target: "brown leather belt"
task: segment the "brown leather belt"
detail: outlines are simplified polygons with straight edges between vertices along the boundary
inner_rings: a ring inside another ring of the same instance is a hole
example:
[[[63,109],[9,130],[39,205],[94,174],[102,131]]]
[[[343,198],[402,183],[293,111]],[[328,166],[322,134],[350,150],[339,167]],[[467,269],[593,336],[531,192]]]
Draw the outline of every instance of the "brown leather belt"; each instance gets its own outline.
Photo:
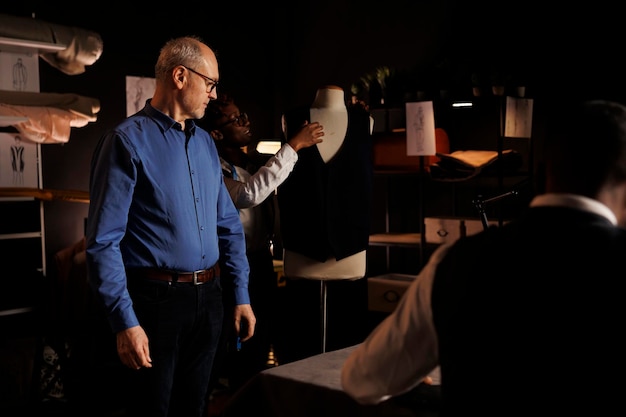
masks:
[[[164,269],[152,268],[133,268],[128,271],[129,276],[137,277],[154,280],[170,282],[189,283],[196,285],[202,284],[210,281],[219,276],[220,274],[219,264],[216,263],[212,268],[190,272],[173,271]]]

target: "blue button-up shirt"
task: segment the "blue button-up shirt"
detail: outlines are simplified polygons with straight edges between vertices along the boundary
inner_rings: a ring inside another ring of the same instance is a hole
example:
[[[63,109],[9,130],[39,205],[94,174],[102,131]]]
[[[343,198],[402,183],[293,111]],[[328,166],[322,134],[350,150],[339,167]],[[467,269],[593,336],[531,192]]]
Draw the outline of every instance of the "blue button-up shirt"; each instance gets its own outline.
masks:
[[[139,324],[127,291],[125,268],[150,267],[181,271],[195,271],[213,266],[221,256],[224,261],[222,275],[233,279],[236,304],[249,304],[248,285],[249,268],[245,250],[245,238],[239,216],[224,184],[219,157],[213,140],[209,134],[190,120],[186,121],[187,131],[183,131],[179,123],[152,107],[149,100],[144,109],[127,119],[102,137],[93,155],[90,183],[90,201],[87,230],[87,259],[90,281],[102,300],[112,329],[116,332]]]

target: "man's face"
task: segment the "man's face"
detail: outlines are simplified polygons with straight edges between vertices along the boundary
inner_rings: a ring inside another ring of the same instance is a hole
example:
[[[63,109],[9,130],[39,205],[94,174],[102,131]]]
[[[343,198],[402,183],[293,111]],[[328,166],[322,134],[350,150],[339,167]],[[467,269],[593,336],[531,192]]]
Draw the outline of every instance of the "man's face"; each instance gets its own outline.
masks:
[[[217,98],[217,92],[216,83],[219,79],[219,73],[217,61],[213,52],[207,47],[202,45],[204,61],[188,67],[181,65],[184,69],[183,73],[187,80],[187,84],[183,93],[182,104],[190,118],[201,119],[204,115],[209,101]]]

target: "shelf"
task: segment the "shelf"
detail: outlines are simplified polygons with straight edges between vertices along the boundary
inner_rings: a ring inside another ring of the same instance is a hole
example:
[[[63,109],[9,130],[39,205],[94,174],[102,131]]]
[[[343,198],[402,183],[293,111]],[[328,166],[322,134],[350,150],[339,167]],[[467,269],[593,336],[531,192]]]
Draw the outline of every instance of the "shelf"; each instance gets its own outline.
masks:
[[[370,235],[369,240],[369,245],[374,246],[396,246],[415,247],[419,247],[421,242],[421,233],[379,233]]]
[[[2,234],[0,234],[0,240],[11,239],[16,239],[35,238],[39,238],[43,237],[41,232],[26,232],[24,233]]]
[[[8,116],[0,115],[0,127],[5,127],[12,126],[18,123],[26,122],[30,119],[28,117],[20,116]]]
[[[89,195],[88,191],[74,190],[42,189],[38,188],[16,187],[10,187],[4,188],[0,187],[0,200],[4,201],[8,198],[34,198],[44,201],[61,200],[73,202],[89,203]]]
[[[374,171],[374,175],[381,176],[399,176],[403,175],[408,176],[417,176],[421,174],[418,167],[414,170],[403,168],[399,168],[395,169],[391,167],[386,168],[376,168]]]
[[[0,37],[0,51],[15,52],[26,52],[47,53],[63,51],[67,48],[68,45],[20,39]]]
[[[9,316],[23,314],[28,313],[34,311],[34,307],[20,307],[22,308],[17,308],[2,310],[0,310],[0,317],[3,316]]]

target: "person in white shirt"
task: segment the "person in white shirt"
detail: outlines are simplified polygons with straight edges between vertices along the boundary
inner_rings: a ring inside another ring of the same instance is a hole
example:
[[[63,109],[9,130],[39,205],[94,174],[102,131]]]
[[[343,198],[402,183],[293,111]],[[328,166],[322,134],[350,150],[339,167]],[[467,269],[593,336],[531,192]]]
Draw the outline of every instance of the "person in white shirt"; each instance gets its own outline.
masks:
[[[219,153],[227,189],[239,213],[244,228],[250,271],[249,290],[253,309],[257,318],[255,337],[243,344],[231,369],[226,370],[230,375],[229,384],[232,389],[240,386],[252,375],[265,368],[270,348],[275,349],[274,354],[280,358],[280,348],[272,334],[272,322],[276,320],[276,301],[277,277],[274,269],[272,248],[276,226],[275,221],[277,216],[275,191],[291,173],[298,160],[298,150],[323,142],[324,127],[317,122],[303,124],[292,139],[282,145],[275,155],[261,154],[253,148],[257,143],[247,114],[241,111],[232,97],[226,93],[219,93],[217,99],[210,102],[204,121],[214,139]],[[225,328],[223,341],[233,334]],[[215,366],[222,365],[216,361]]]
[[[480,415],[485,416],[586,413],[596,415],[610,414],[621,405],[626,346],[622,332],[626,315],[622,288],[626,266],[626,106],[615,102],[597,100],[556,107],[545,128],[545,183],[522,215],[500,227],[493,226],[479,233],[438,247],[395,308],[350,355],[342,367],[341,384],[346,393],[362,404],[376,404],[410,391],[439,365],[441,374],[442,416]]]

